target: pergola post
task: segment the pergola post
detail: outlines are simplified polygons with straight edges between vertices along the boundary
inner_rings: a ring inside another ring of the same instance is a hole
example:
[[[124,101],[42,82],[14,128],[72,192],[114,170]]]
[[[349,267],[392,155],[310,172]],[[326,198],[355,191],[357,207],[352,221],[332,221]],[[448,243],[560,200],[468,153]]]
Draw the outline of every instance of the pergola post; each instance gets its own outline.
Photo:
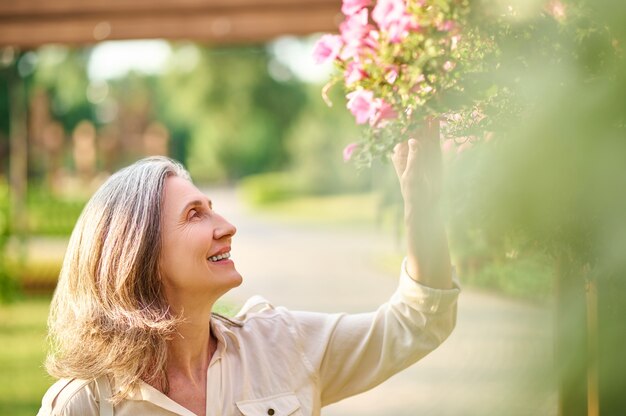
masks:
[[[10,136],[9,143],[10,147],[9,172],[9,197],[10,201],[9,214],[11,234],[17,238],[18,247],[19,265],[23,264],[26,258],[27,217],[26,212],[27,206],[26,202],[27,192],[27,134],[28,130],[27,123],[27,116],[28,112],[25,83],[17,72],[17,65],[14,65],[15,70],[10,74],[8,82],[10,105]]]

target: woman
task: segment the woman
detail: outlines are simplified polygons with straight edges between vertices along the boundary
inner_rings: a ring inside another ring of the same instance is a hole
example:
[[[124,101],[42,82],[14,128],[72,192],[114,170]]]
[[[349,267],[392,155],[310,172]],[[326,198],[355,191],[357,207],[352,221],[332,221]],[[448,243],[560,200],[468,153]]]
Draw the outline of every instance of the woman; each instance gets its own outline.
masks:
[[[259,298],[252,298],[235,318],[229,319],[210,313],[217,299],[243,281],[229,255],[236,229],[212,209],[212,202],[195,187],[182,166],[164,157],[146,158],[114,174],[89,201],[72,234],[50,311],[49,328],[52,347],[46,367],[51,375],[61,379],[46,392],[39,415],[319,415],[321,407],[369,389],[423,357],[446,338],[455,324],[458,289],[453,283],[446,238],[437,205],[440,182],[440,156],[437,140],[411,140],[396,146],[392,157],[404,199],[409,251],[402,267],[400,286],[392,298],[373,313],[353,315],[295,312],[275,307]]]

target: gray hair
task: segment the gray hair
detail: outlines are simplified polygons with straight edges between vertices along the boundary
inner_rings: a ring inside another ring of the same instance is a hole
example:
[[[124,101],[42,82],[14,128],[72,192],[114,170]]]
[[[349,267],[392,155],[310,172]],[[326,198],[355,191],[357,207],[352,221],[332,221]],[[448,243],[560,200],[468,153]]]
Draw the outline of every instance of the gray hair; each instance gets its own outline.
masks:
[[[142,380],[166,390],[168,386],[165,370],[167,361],[167,341],[173,336],[180,321],[180,317],[172,316],[162,288],[159,270],[159,260],[161,253],[161,216],[165,178],[176,175],[190,180],[189,174],[181,164],[165,157],[148,157],[115,173],[99,188],[86,205],[72,233],[52,303],[48,321],[50,350],[45,367],[52,376],[91,379],[106,375],[114,378],[117,392],[112,399],[118,403]]]

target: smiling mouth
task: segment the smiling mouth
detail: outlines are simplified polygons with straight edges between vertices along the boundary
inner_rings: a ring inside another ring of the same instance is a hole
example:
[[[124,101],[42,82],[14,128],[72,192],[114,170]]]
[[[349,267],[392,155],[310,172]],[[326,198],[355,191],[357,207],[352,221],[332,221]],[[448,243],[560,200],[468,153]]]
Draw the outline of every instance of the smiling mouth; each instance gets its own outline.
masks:
[[[216,262],[230,258],[230,252],[227,252],[214,256],[209,257],[208,260],[210,262]]]

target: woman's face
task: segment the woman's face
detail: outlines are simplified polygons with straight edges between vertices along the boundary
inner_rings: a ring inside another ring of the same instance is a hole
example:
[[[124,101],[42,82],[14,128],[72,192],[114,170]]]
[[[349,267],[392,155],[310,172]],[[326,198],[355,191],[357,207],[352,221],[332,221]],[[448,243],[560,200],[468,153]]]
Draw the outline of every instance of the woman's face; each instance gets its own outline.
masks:
[[[162,248],[160,266],[165,292],[170,302],[184,302],[187,298],[198,297],[213,302],[227,291],[241,283],[242,278],[235,268],[233,261],[229,258],[232,238],[237,229],[213,210],[211,201],[190,182],[180,177],[170,176],[165,181],[162,217]]]

